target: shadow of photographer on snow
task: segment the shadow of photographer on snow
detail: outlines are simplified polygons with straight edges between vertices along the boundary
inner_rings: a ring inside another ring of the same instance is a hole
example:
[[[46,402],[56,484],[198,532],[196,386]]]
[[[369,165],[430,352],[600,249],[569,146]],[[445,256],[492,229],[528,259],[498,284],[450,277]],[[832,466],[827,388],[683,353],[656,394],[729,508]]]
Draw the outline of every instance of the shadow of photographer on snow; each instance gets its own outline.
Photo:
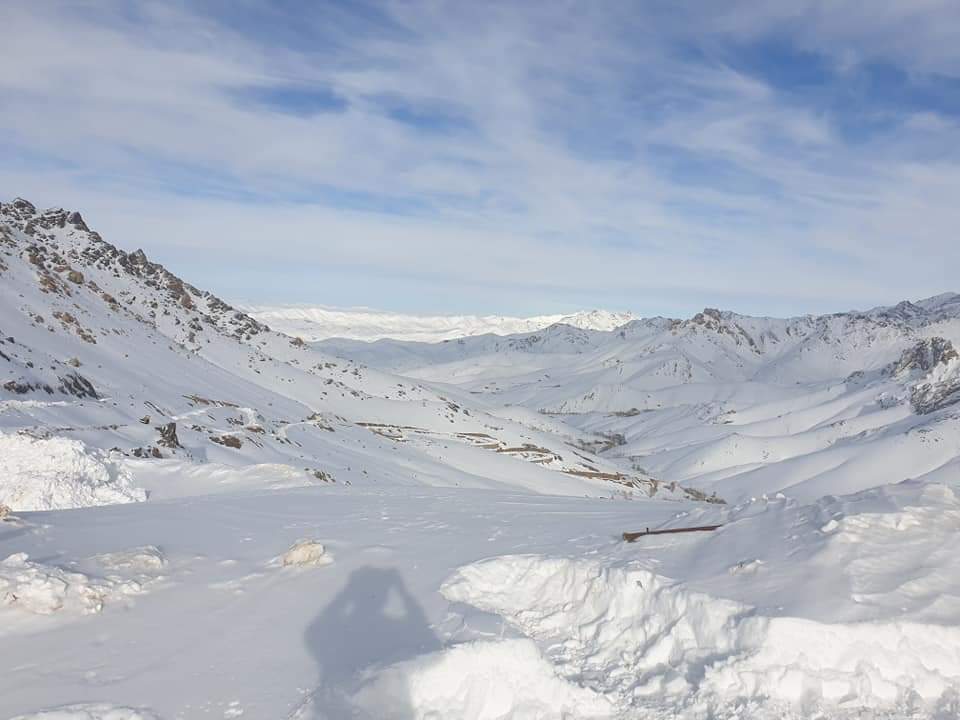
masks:
[[[415,715],[406,687],[393,687],[397,682],[378,687],[374,697],[364,690],[378,669],[441,648],[441,643],[432,630],[423,610],[407,589],[402,577],[396,569],[366,566],[353,571],[344,587],[307,629],[304,642],[317,663],[320,676],[317,688],[295,716],[299,720],[348,720],[352,718],[371,718],[397,720],[408,720]]]

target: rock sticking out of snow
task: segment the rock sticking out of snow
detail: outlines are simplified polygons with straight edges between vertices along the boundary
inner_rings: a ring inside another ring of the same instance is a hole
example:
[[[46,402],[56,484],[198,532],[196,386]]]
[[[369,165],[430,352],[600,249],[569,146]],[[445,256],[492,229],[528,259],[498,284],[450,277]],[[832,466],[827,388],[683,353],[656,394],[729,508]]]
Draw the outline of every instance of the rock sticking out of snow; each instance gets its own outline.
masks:
[[[132,485],[129,473],[101,450],[90,448],[80,441],[61,437],[38,439],[23,435],[0,434],[0,502],[17,511],[67,509],[146,500],[146,491]]]
[[[103,703],[85,703],[57,707],[17,716],[11,720],[158,720],[158,716],[148,710]]]
[[[284,566],[315,567],[331,564],[333,559],[327,554],[324,546],[316,541],[303,538],[290,547],[279,559],[280,563]]]

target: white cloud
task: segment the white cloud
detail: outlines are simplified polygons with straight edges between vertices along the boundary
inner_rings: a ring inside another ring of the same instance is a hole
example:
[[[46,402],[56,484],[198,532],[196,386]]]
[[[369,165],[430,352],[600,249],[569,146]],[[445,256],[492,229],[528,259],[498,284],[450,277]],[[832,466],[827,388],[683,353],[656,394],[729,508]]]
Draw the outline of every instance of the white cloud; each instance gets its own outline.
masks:
[[[951,194],[960,166],[947,152],[929,164],[930,149],[956,147],[958,126],[930,111],[905,110],[880,137],[845,138],[822,107],[726,64],[714,51],[722,42],[783,30],[805,47],[835,57],[882,58],[910,72],[951,72],[956,25],[948,8],[934,3],[887,3],[860,25],[849,3],[762,4],[749,13],[743,5],[696,6],[696,34],[676,14],[651,12],[635,5],[385,3],[394,32],[347,33],[355,18],[306,17],[303,30],[316,43],[284,43],[267,28],[237,27],[162,3],[144,3],[132,17],[115,5],[69,6],[11,1],[0,12],[9,39],[0,50],[0,125],[11,160],[0,162],[0,193],[79,207],[116,243],[176,259],[219,252],[227,270],[251,273],[267,259],[317,266],[319,273],[396,278],[393,286],[414,288],[424,278],[462,290],[478,312],[488,309],[495,286],[527,312],[569,303],[634,305],[661,293],[658,310],[682,309],[711,296],[731,298],[742,310],[761,311],[765,303],[798,311],[862,305],[939,292],[954,280],[945,269],[960,260],[950,236],[960,217]],[[345,110],[305,115],[236,100],[235,88],[282,85],[327,88],[347,101]],[[463,124],[441,133],[395,121],[383,109],[385,96],[416,107],[444,107]],[[410,296],[350,298],[349,302],[423,310]],[[896,23],[909,23],[923,38],[886,45]],[[301,299],[336,305],[319,284]],[[204,266],[177,268],[203,285]],[[265,299],[285,283],[259,289]],[[700,42],[704,53],[683,52]],[[387,292],[380,282],[369,293]]]

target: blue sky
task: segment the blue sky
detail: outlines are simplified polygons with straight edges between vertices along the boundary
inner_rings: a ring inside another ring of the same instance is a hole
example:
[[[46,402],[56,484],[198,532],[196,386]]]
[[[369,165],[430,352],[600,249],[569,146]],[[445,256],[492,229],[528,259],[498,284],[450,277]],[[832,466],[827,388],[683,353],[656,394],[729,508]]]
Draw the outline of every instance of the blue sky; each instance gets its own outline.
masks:
[[[832,0],[696,2],[354,2],[6,0],[0,7],[0,196],[78,209],[107,239],[124,248],[140,247],[194,283],[236,301],[372,307],[410,312],[531,314],[604,306],[650,314],[685,315],[707,305],[766,315],[834,311],[959,290],[960,256],[960,8],[940,0]]]

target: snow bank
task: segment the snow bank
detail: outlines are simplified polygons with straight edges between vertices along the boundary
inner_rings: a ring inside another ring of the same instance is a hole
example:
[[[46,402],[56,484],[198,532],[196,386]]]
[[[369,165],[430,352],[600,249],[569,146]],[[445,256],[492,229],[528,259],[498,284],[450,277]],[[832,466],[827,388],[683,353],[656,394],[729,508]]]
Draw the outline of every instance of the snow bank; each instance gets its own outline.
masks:
[[[440,589],[446,598],[502,615],[507,621],[533,639],[552,646],[550,656],[566,676],[579,676],[598,691],[625,696],[658,693],[685,694],[694,689],[705,665],[717,658],[733,656],[756,644],[764,631],[764,621],[750,618],[747,606],[685,590],[648,571],[605,567],[599,561],[531,556],[503,556],[463,567]]]
[[[555,668],[543,658],[533,642],[524,638],[495,642],[484,641],[463,644],[391,666],[376,674],[356,696],[356,704],[370,716],[387,720],[426,720],[436,718],[455,718],[459,720],[552,720],[558,718],[598,719],[611,717],[613,707],[607,699],[589,689],[577,686],[559,677]]]
[[[147,499],[146,491],[132,486],[129,473],[101,450],[90,448],[80,441],[61,437],[38,439],[23,435],[0,434],[0,503],[5,504],[15,511],[64,509],[141,501]]]
[[[139,593],[143,587],[136,581],[97,580],[78,572],[71,572],[61,568],[31,561],[26,553],[16,553],[0,562],[0,605],[6,606],[36,614],[47,615],[66,610],[83,614],[100,612],[106,599],[111,596],[119,596]]]
[[[536,556],[505,556],[462,567],[441,589],[446,598],[502,615],[510,624],[538,643],[563,677],[574,678],[627,707],[670,698],[685,702],[693,698],[709,705],[727,705],[747,699],[767,699],[794,704],[802,702],[854,703],[863,706],[889,706],[909,696],[931,704],[960,688],[960,628],[907,622],[828,624],[801,618],[764,615],[749,606],[699,593],[643,569],[605,567],[600,561]]]
[[[18,716],[11,720],[158,720],[157,716],[148,710],[101,703],[92,704],[77,704],[58,707]]]
[[[37,615],[50,615],[62,613],[73,616],[100,613],[106,603],[120,601],[142,593],[146,585],[158,579],[156,572],[163,564],[162,556],[156,548],[148,547],[125,552],[102,555],[92,558],[106,569],[118,572],[137,570],[135,574],[111,574],[106,577],[97,577],[30,560],[26,553],[15,553],[0,562],[0,610]],[[17,622],[0,622],[0,635],[16,629]]]

